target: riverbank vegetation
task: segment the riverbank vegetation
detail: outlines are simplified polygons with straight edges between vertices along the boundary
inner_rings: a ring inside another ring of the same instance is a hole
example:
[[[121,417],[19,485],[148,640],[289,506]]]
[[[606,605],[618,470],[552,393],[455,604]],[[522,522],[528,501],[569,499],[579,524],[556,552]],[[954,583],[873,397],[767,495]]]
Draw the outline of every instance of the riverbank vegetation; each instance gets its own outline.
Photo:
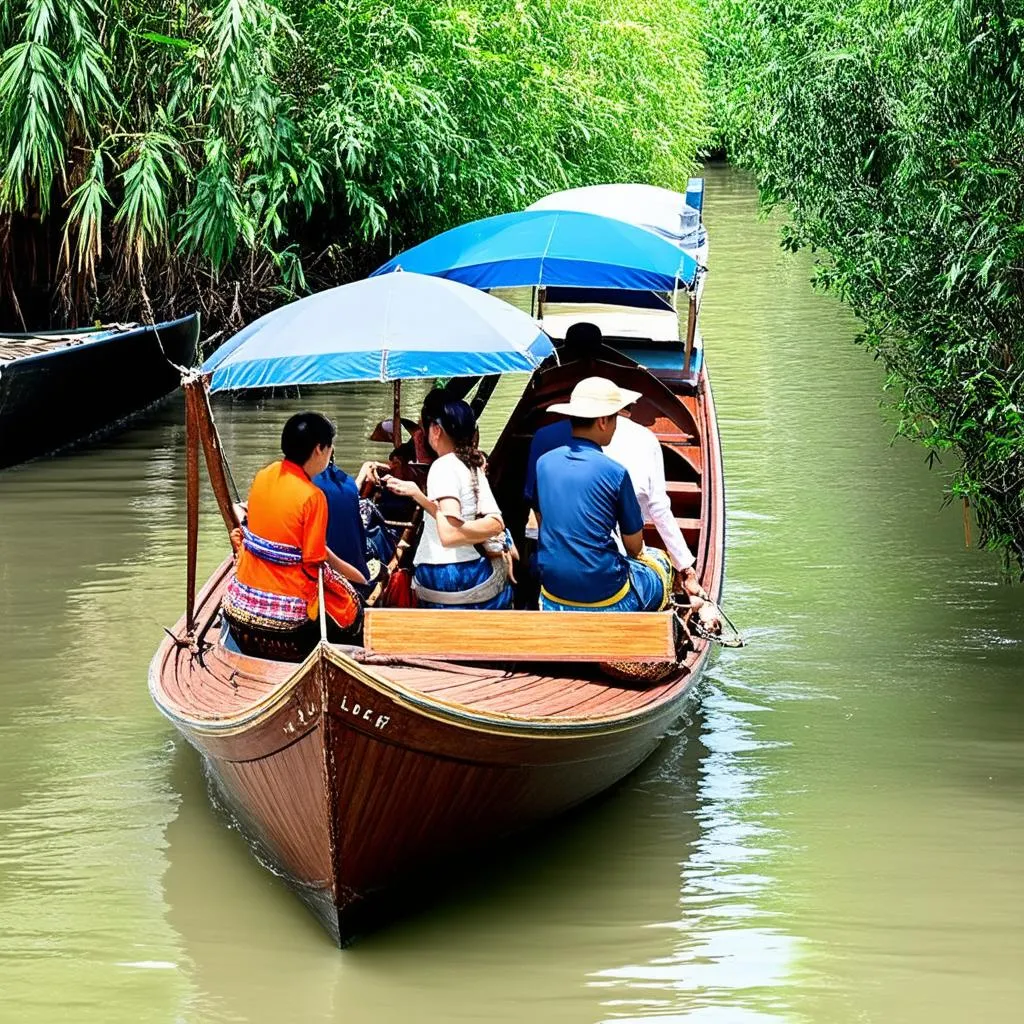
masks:
[[[292,294],[358,277],[396,248],[468,219],[513,210],[550,191],[601,180],[638,180],[672,185],[692,170],[705,128],[696,0],[393,0],[227,0],[167,3],[150,0],[11,0],[0,9],[0,325],[40,327],[86,320],[161,316],[201,307],[207,331],[237,325]]]
[[[976,516],[983,540],[1024,573],[1024,30],[1022,0],[911,0],[707,0],[708,82],[717,142],[733,161],[754,170],[768,205],[784,204],[791,213],[785,243],[817,252],[817,280],[846,299],[863,322],[862,341],[884,361],[900,433],[921,442],[953,472],[951,494],[966,499]]]

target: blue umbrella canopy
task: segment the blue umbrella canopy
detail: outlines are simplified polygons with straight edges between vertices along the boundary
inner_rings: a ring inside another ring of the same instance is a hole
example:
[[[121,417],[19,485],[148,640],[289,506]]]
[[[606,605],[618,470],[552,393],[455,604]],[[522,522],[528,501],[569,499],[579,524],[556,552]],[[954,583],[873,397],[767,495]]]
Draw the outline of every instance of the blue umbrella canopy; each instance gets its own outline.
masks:
[[[657,233],[694,253],[701,243],[700,211],[689,206],[685,195],[664,188],[643,184],[628,184],[622,183],[580,187],[551,194],[530,205],[527,210],[554,210],[586,212],[624,221]]]
[[[212,373],[211,391],[305,384],[320,384],[370,380],[379,381],[533,371],[553,349],[549,339],[528,315],[492,296],[459,283],[414,273],[398,273],[348,284],[307,297],[275,310],[253,322],[215,351],[202,366],[202,373]]]
[[[374,277],[400,269],[456,280],[476,288],[547,286],[673,291],[678,283],[692,285],[698,269],[696,261],[673,243],[645,229],[623,221],[589,213],[552,210],[531,210],[478,220],[444,232],[396,256],[374,272]]]

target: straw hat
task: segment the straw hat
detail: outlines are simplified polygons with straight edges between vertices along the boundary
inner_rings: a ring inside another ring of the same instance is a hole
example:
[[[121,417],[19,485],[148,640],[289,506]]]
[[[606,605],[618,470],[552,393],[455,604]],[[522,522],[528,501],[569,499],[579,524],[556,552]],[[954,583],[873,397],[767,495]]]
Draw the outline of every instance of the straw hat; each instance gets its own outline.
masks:
[[[583,379],[574,387],[568,403],[560,403],[549,406],[547,410],[558,414],[585,419],[595,419],[600,417],[613,415],[642,398],[640,392],[620,388],[609,379],[595,376]]]

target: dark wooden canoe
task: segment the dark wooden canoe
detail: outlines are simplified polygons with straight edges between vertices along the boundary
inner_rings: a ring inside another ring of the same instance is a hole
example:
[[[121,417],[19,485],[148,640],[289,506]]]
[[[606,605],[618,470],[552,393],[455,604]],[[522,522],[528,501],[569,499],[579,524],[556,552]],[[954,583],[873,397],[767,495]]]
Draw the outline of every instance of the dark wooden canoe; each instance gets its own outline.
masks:
[[[116,326],[77,331],[0,335],[0,468],[42,455],[108,429],[170,393],[181,383],[177,366],[192,367],[199,334],[199,316],[195,315],[152,326]]]
[[[322,644],[300,665],[256,659],[231,651],[222,641],[220,602],[232,567],[229,559],[212,576],[196,601],[192,634],[183,618],[160,647],[150,667],[149,686],[156,705],[202,755],[216,791],[264,860],[294,887],[341,946],[374,923],[375,897],[404,880],[430,890],[433,866],[552,817],[606,789],[642,762],[681,714],[710,652],[703,641],[676,661],[670,613],[613,614],[369,609],[363,649]],[[650,424],[664,444],[670,493],[697,557],[697,570],[712,598],[719,598],[722,582],[724,510],[719,440],[708,376],[665,372],[656,377],[625,357],[604,349],[599,357],[537,371],[492,455],[491,474],[510,523],[515,520],[528,442],[547,405],[565,397],[575,381],[596,371],[644,394],[637,418]],[[639,658],[666,661],[667,677],[650,685],[620,683],[603,673],[598,662]]]

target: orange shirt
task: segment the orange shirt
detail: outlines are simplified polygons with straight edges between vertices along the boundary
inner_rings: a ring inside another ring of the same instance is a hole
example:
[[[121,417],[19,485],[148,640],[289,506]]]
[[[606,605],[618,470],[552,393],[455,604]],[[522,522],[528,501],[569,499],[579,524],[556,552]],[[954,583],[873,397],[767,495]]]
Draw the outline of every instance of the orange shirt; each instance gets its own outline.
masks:
[[[328,507],[325,495],[306,475],[300,466],[285,459],[273,463],[257,473],[249,493],[247,518],[249,530],[257,536],[272,542],[291,545],[303,551],[303,562],[290,565],[278,565],[260,559],[243,548],[239,551],[236,569],[237,578],[243,584],[263,591],[306,600],[308,613],[312,619],[317,616],[317,570],[327,557],[326,536]]]

